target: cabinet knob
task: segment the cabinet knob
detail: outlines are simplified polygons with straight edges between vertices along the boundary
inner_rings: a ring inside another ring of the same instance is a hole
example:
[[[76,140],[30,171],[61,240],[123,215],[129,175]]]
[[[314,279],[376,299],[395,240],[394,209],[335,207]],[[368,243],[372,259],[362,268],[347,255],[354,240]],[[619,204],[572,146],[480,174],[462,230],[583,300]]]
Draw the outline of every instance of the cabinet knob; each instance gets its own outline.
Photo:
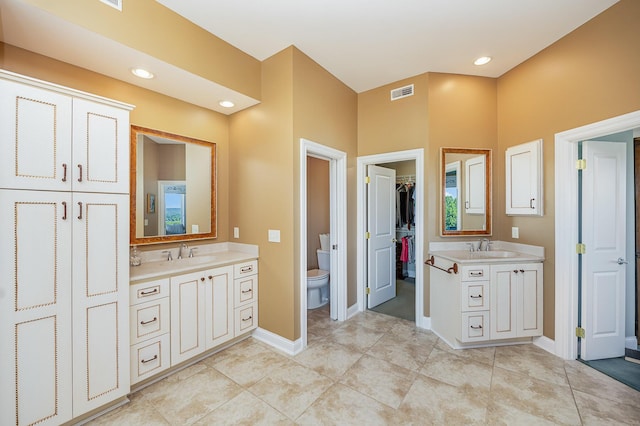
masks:
[[[201,277],[201,281],[204,282],[205,281],[205,277]]]
[[[213,278],[212,274],[211,276],[210,274],[208,277],[209,280],[212,280]]]
[[[514,269],[513,272],[517,274],[519,271]]]
[[[520,269],[519,272],[523,273],[526,272],[522,269]]]

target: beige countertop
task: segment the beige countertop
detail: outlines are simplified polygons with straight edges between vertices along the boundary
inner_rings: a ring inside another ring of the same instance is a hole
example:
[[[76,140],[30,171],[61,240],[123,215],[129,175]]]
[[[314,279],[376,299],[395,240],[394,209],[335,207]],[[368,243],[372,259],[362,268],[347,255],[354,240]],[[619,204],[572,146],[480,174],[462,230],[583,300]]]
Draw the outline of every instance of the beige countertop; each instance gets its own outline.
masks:
[[[257,246],[233,243],[221,243],[210,246],[206,252],[199,252],[191,258],[187,258],[177,259],[176,253],[173,253],[174,259],[170,261],[161,259],[166,259],[166,254],[162,254],[162,251],[144,253],[143,262],[140,266],[130,266],[130,283],[134,284],[143,281],[153,279],[173,276],[179,274],[199,271],[243,262],[258,259],[258,250]]]

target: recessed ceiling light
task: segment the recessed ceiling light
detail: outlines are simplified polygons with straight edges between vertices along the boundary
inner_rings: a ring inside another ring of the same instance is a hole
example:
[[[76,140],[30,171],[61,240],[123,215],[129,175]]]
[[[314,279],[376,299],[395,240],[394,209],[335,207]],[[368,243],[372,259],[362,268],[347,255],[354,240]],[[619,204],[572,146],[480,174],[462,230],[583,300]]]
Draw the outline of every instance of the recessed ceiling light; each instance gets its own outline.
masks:
[[[223,107],[227,108],[231,108],[235,106],[236,105],[232,102],[227,100],[222,100],[224,101],[220,101],[219,104],[220,105]]]
[[[131,71],[135,76],[145,79],[150,79],[154,78],[154,74],[142,68],[132,68]]]
[[[491,57],[487,56],[483,56],[478,58],[474,61],[475,66],[476,65],[484,65],[491,61],[492,59]]]

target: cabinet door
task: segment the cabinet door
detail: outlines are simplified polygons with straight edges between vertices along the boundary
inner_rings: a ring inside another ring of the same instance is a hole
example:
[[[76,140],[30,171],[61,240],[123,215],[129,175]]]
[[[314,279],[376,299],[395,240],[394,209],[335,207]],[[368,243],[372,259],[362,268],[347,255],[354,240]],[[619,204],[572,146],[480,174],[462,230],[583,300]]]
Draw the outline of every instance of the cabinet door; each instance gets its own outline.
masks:
[[[519,336],[538,336],[542,335],[543,320],[543,266],[540,262],[535,264],[530,264],[520,265],[517,274],[519,295],[518,296],[518,305],[516,309]]]
[[[129,193],[129,112],[118,108],[81,99],[73,99],[73,187],[75,191],[94,192]]]
[[[129,381],[129,276],[128,257],[129,201],[127,195],[107,194],[73,193],[73,307],[74,399],[73,412],[77,416],[127,394],[130,390]]]
[[[543,215],[542,202],[542,140],[538,140],[512,147],[506,150],[506,214],[511,215]]]
[[[172,277],[170,282],[171,326],[171,366],[187,360],[205,350],[205,292],[204,287],[205,279],[202,272],[195,272]]]
[[[0,188],[10,188],[56,190],[64,191],[71,189],[71,119],[72,99],[68,96],[10,81],[0,80],[0,139],[3,145],[0,157]]]
[[[213,269],[205,272],[206,278],[205,314],[206,316],[206,349],[212,348],[233,338],[234,336],[234,317],[233,266]]]
[[[70,193],[7,190],[0,190],[0,250],[0,353],[0,425],[44,424],[57,425],[72,419],[71,247],[71,223],[69,211],[65,216],[65,204],[70,207],[71,197]]]
[[[491,267],[490,298],[490,321],[491,339],[500,339],[517,337],[516,298],[518,293],[514,271],[518,267],[515,265],[496,265]]]

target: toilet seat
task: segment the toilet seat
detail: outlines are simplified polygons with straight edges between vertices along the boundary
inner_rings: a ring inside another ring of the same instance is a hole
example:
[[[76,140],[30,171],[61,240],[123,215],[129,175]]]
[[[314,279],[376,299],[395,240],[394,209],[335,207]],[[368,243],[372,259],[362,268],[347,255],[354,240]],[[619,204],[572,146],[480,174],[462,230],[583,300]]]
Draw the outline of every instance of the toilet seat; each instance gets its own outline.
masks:
[[[329,276],[329,271],[327,271],[319,269],[312,269],[307,271],[307,280],[310,281],[317,281],[325,279]]]

